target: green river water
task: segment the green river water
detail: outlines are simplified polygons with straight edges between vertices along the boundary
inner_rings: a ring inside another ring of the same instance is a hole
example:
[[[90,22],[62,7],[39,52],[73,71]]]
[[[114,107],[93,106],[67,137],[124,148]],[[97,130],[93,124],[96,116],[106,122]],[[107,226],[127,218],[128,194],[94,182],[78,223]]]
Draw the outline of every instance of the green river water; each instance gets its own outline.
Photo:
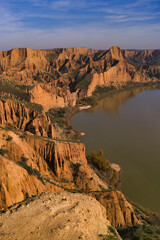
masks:
[[[75,128],[87,134],[80,139],[86,145],[86,153],[96,150],[103,149],[106,158],[110,161],[118,164],[122,167],[121,180],[121,190],[128,198],[144,207],[157,212],[160,212],[160,90],[147,90],[143,87],[130,90],[124,90],[114,94],[111,94],[99,100],[97,106],[90,110],[80,112],[73,116],[71,120],[71,124]]]

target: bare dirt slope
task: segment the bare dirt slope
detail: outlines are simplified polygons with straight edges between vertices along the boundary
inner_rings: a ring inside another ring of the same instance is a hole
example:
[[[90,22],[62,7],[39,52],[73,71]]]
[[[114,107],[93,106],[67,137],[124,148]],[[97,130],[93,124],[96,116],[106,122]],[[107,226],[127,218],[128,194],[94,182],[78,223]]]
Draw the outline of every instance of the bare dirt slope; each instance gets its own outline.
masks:
[[[98,202],[93,198],[79,194],[63,193],[59,193],[55,194],[51,193],[49,194],[44,194],[39,197],[34,198],[28,202],[26,201],[22,203],[17,205],[10,209],[5,213],[1,214],[0,219],[0,239],[7,240],[33,240],[37,239],[42,240],[76,240],[80,239],[91,240],[98,240],[107,239],[107,236],[112,236],[112,239],[121,239],[115,229],[115,236],[111,230],[111,224],[107,221],[104,207]]]

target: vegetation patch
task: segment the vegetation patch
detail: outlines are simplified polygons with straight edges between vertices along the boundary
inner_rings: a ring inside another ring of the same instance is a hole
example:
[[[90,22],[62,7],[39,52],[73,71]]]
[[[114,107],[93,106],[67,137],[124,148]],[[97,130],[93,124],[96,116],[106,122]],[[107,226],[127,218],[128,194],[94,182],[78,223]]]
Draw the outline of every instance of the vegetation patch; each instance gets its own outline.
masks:
[[[91,81],[93,77],[94,76],[90,73],[91,74],[86,74],[79,77],[77,87],[81,89],[82,90],[87,90],[89,85],[90,85]]]
[[[16,85],[16,87],[24,91],[28,90],[28,91],[33,89],[34,87],[34,85]]]
[[[125,240],[131,239],[136,240],[160,240],[160,214],[151,212],[151,211],[145,209],[137,204],[130,202],[132,205],[134,209],[135,214],[138,220],[144,224],[131,227],[126,227],[118,229],[118,231],[122,238]]]
[[[132,205],[134,207],[134,211],[136,215],[137,218],[146,225],[159,226],[160,226],[160,215],[159,213],[155,213],[150,211],[146,209],[145,209],[136,203],[132,203],[134,202],[128,200]]]
[[[22,134],[24,135],[19,135],[19,138],[24,139],[26,139],[26,134]]]
[[[30,108],[35,111],[41,114],[42,114],[43,108],[43,106],[39,104],[35,103],[27,102],[23,102],[23,103],[26,107]]]
[[[128,227],[118,229],[118,231],[121,237],[125,240],[131,239],[134,240],[160,240],[160,226],[156,226],[142,225],[136,225],[138,226]]]
[[[27,162],[28,158],[26,158],[23,154],[21,157],[21,161],[25,163]]]
[[[59,108],[55,109],[51,109],[45,114],[48,116],[49,116],[52,123],[57,123],[60,127],[64,127],[64,126],[66,122],[66,117],[68,112],[68,108]]]
[[[45,186],[45,184],[40,172],[36,169],[34,169],[26,164],[25,162],[19,161],[18,164],[19,166],[24,168],[28,173],[29,175],[33,175],[36,176]]]
[[[102,238],[102,240],[118,240],[118,238],[113,235],[109,234],[111,235],[103,235],[101,234],[98,236]]]
[[[30,94],[24,91],[18,87],[12,82],[6,79],[0,79],[0,93],[5,93],[14,95],[14,97],[21,100],[30,101]]]
[[[70,165],[73,170],[77,172],[78,172],[81,165],[80,163],[71,163],[71,165]]]
[[[117,233],[114,227],[112,226],[107,227],[109,228],[110,232],[114,234],[116,237],[117,235]]]
[[[77,104],[85,106],[83,105],[89,105],[93,106],[97,105],[97,104],[96,100],[92,97],[87,97],[85,98],[84,98],[78,101]]]
[[[100,151],[97,153],[94,151],[87,155],[86,157],[88,162],[91,166],[97,175],[108,185],[112,187],[117,187],[119,183],[119,173],[114,169],[113,169],[111,164],[106,158],[105,160],[104,154],[102,150],[98,150]],[[101,186],[101,190],[103,191],[104,190]]]
[[[8,141],[11,141],[13,139],[9,134],[6,140]]]
[[[97,86],[94,92],[93,91],[93,95],[98,95],[103,94],[109,92],[113,92],[111,91],[116,90],[116,87],[112,85],[108,86],[109,87],[105,86]]]
[[[110,166],[109,160],[108,162],[106,159],[105,160],[103,149],[102,151],[100,148],[99,153],[97,153],[94,151],[87,155],[87,159],[88,163],[94,165],[98,170],[107,171]]]
[[[8,153],[8,150],[6,149],[0,148],[0,155],[3,156],[7,153]]]

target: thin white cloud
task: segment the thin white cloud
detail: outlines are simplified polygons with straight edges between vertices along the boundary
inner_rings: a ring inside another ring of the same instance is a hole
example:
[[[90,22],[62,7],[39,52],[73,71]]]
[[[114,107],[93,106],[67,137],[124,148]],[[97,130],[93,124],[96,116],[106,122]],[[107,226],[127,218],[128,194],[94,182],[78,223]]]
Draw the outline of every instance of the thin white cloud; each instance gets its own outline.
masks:
[[[113,15],[111,16],[106,16],[106,19],[109,20],[113,23],[116,22],[114,23],[118,22],[117,23],[129,22],[134,21],[132,22],[139,21],[143,21],[155,19],[155,17],[153,16],[137,16],[121,15]]]
[[[54,1],[52,2],[50,7],[52,7],[54,9],[64,9],[64,10],[69,7],[71,6],[71,1],[67,0],[63,0],[59,1]]]
[[[159,16],[159,13],[151,14],[151,10],[148,8],[137,8],[140,4],[141,1],[136,1],[136,6],[129,5],[112,7],[106,7],[106,3],[102,9],[101,4],[88,2],[84,0],[80,2],[71,0],[65,0],[61,1],[55,0],[52,9],[72,9],[79,6],[88,10],[87,6],[90,6],[90,11],[94,9],[102,13],[102,17],[103,21],[95,21],[97,17],[96,13],[85,15],[85,19],[91,20],[84,23],[81,21],[77,21],[78,23],[74,24],[74,19],[83,20],[84,16],[75,14],[70,15],[63,11],[63,14],[59,14],[56,10],[53,14],[46,11],[43,13],[36,11],[28,12],[27,9],[14,15],[10,8],[0,7],[0,32],[1,36],[0,43],[0,50],[7,50],[11,48],[26,47],[34,48],[38,49],[43,48],[71,47],[78,46],[86,46],[92,48],[103,48],[101,49],[109,48],[113,45],[120,45],[121,48],[160,48],[159,40],[160,38],[160,24],[152,24],[149,22]],[[31,17],[39,18],[43,19],[47,18],[59,20],[72,20],[72,27],[57,27],[54,25],[49,29],[43,30],[40,25],[34,30],[30,24],[30,27],[24,25],[24,18],[29,19]],[[32,2],[35,6],[50,8],[52,4],[48,5],[48,0],[27,0]],[[139,22],[148,21],[144,28]],[[128,27],[123,23],[132,23]],[[117,22],[122,24],[116,27]],[[151,1],[145,0],[149,5]]]
[[[106,19],[113,23],[121,23],[126,22],[131,23],[140,21],[140,22],[144,21],[143,22],[150,20],[156,20],[160,16],[158,12],[153,12],[153,8],[155,10],[157,6],[156,4],[156,0],[138,0],[133,3],[123,4],[118,4],[115,6],[111,6],[104,8],[100,8],[99,11],[106,13]]]
[[[53,1],[47,0],[28,0],[34,5],[40,7],[44,7],[49,9],[64,10],[64,9],[66,10],[76,8],[86,8],[90,6],[91,4],[85,0],[80,0],[82,1],[76,0],[51,0]]]
[[[17,29],[22,27],[21,19],[16,15],[11,13],[8,9],[1,7],[0,8],[0,31],[13,31],[17,30]]]

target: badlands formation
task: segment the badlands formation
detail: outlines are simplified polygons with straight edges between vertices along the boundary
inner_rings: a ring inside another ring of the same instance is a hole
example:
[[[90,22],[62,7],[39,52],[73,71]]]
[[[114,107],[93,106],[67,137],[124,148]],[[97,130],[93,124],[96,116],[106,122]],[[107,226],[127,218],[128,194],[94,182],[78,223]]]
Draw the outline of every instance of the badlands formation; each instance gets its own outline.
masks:
[[[126,51],[121,52],[120,47],[114,46],[109,50],[101,51],[84,48],[59,49],[47,50],[15,49],[4,52],[0,52],[0,71],[2,79],[7,79],[8,81],[18,85],[26,85],[31,87],[27,89],[31,103],[41,104],[46,112],[51,108],[70,106],[75,106],[79,99],[92,96],[91,95],[96,91],[98,87],[110,87],[119,88],[133,82],[149,82],[158,81],[160,72],[158,57],[160,55],[160,51],[149,51],[140,56]],[[148,64],[148,62],[151,57],[157,60],[151,62],[155,63],[155,65]],[[137,60],[137,55],[141,60]],[[137,62],[139,63],[137,68]]]
[[[67,239],[121,239],[116,230],[121,228],[132,229],[136,226],[143,226],[154,221],[154,215],[145,211],[129,202],[121,192],[116,189],[120,175],[107,160],[107,176],[105,180],[102,171],[95,171],[92,165],[88,164],[85,154],[85,146],[77,140],[69,137],[74,131],[69,124],[69,117],[80,108],[95,103],[96,96],[106,91],[116,91],[122,88],[139,84],[159,83],[160,75],[160,50],[138,51],[127,51],[115,46],[108,50],[94,50],[86,48],[57,49],[49,50],[14,49],[9,51],[0,52],[0,81],[1,85],[0,92],[0,207],[1,211],[0,220],[0,239],[12,240],[35,239],[52,239],[56,240]],[[155,222],[159,221],[157,216]]]

